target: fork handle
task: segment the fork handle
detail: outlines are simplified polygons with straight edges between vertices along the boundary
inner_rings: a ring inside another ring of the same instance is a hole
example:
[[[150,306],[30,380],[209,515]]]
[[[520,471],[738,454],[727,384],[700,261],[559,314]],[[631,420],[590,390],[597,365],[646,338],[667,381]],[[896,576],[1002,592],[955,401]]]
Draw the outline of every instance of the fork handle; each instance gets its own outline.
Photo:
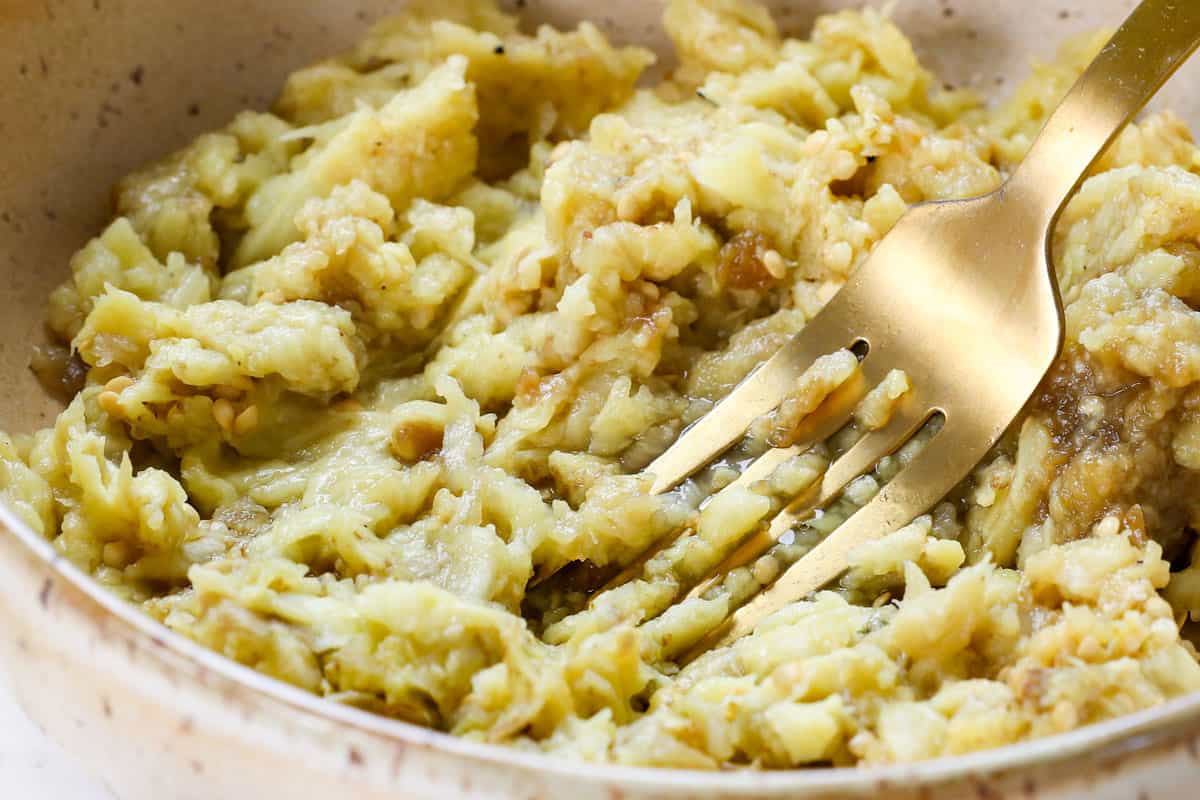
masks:
[[[1004,192],[1038,215],[1048,231],[1067,200],[1105,148],[1200,44],[1200,2],[1196,0],[1143,0],[1099,53],[1047,121],[1026,156],[1007,183]]]

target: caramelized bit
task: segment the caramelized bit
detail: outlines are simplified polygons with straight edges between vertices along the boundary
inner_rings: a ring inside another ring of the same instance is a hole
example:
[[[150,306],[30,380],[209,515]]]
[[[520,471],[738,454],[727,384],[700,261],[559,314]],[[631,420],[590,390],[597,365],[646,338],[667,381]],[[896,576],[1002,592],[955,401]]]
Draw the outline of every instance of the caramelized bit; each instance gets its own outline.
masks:
[[[1077,345],[1068,344],[1062,357],[1054,366],[1035,397],[1035,411],[1047,420],[1057,450],[1065,454],[1071,454],[1098,441],[1111,446],[1121,441],[1120,428],[1130,396],[1143,388],[1146,382],[1140,379],[1120,380],[1118,376],[1101,375],[1087,351]],[[1093,421],[1084,412],[1089,406],[1083,401],[1093,397],[1100,405],[1100,412]]]
[[[391,443],[391,449],[396,458],[407,463],[414,463],[428,458],[441,449],[443,438],[443,430],[430,422],[415,420],[399,424],[393,432]]]
[[[732,237],[721,249],[717,275],[720,283],[728,288],[746,290],[761,290],[774,282],[776,278],[764,260],[770,249],[767,239],[760,233],[749,231],[743,231]]]
[[[1139,545],[1143,545],[1151,539],[1147,531],[1145,516],[1141,504],[1134,504],[1127,509],[1122,517],[1123,526],[1128,532],[1133,541]]]
[[[518,379],[516,386],[515,396],[520,400],[528,403],[536,399],[539,390],[541,378],[537,370],[530,368],[525,368],[521,373]]]
[[[30,368],[45,391],[54,398],[64,403],[68,402],[83,388],[89,368],[84,362],[67,347],[59,344],[35,345],[30,362]]]

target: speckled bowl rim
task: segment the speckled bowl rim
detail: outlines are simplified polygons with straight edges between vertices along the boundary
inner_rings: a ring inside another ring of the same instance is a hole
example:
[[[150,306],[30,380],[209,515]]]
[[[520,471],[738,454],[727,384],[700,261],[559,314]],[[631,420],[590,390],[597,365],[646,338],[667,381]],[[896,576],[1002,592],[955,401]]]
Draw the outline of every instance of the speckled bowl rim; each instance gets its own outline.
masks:
[[[1152,748],[1168,730],[1183,726],[1200,731],[1200,691],[1155,707],[1056,735],[974,753],[907,764],[846,768],[815,768],[780,771],[739,770],[726,772],[607,765],[582,762],[471,741],[337,703],[302,690],[237,663],[173,631],[111,593],[55,552],[53,547],[0,502],[0,529],[14,538],[58,576],[136,634],[191,661],[206,670],[292,708],[394,743],[432,748],[463,758],[597,783],[631,785],[645,791],[668,789],[702,792],[836,792],[868,786],[933,785],[968,778],[981,778],[1062,762],[1111,747],[1117,757]]]

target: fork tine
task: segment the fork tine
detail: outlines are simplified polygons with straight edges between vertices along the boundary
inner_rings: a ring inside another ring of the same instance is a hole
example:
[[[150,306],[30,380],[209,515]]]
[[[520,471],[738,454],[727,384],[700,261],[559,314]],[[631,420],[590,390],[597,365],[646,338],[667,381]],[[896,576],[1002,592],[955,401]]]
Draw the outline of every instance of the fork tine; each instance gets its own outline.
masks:
[[[721,489],[721,492],[746,486],[769,477],[777,467],[793,456],[802,454],[812,447],[818,439],[809,442],[793,445],[787,448],[773,448],[768,450],[751,464],[736,480]],[[688,532],[694,528],[691,524],[669,533],[654,543],[613,577],[609,580],[593,595],[593,599],[604,592],[636,579],[640,576],[645,565],[655,556],[672,545]],[[711,501],[716,494],[705,499],[701,506]]]
[[[783,463],[793,456],[802,454],[814,445],[834,434],[844,421],[838,422],[835,428],[836,419],[831,417],[809,435],[804,437],[804,441],[786,448],[770,448],[749,465],[736,480],[721,489],[723,491],[737,487],[747,486],[768,477]],[[671,545],[691,529],[690,525],[668,533],[648,547],[610,578],[606,580],[597,591],[596,595],[637,578],[648,561]],[[535,573],[528,584],[535,588],[556,573],[547,571]],[[701,509],[717,495],[707,496],[700,505]]]
[[[754,420],[776,408],[795,386],[797,378],[820,357],[840,348],[853,346],[859,337],[843,324],[848,316],[839,299],[845,293],[839,293],[798,333],[757,369],[749,375],[711,410],[685,430],[671,447],[644,469],[656,477],[651,492],[655,494],[669,490],[720,454],[744,434]]]
[[[819,491],[809,490],[791,503],[773,519],[767,528],[761,529],[741,544],[712,571],[712,577],[700,583],[689,592],[688,599],[700,596],[722,580],[728,572],[750,563],[768,551],[788,531],[811,516],[814,511],[827,505],[855,478],[866,473],[881,459],[899,449],[932,415],[928,412],[922,412],[914,401],[904,404],[884,427],[866,433],[829,466],[819,484]]]
[[[868,388],[878,382],[880,371],[875,364],[864,361],[858,375],[837,390],[807,419],[801,423],[800,440],[790,447],[769,449],[748,466],[736,480],[720,490],[724,491],[737,487],[743,487],[769,477],[777,467],[793,456],[804,453],[814,445],[831,437],[849,421],[854,409]],[[600,588],[597,594],[638,578],[645,564],[684,535],[691,527],[683,527],[664,536],[649,547]],[[710,503],[714,494],[704,501]]]
[[[739,477],[725,488],[746,487],[762,480],[769,478],[778,467],[794,456],[802,454],[812,447],[819,440],[814,438],[806,437],[804,441],[786,448],[772,448],[766,451],[748,466]],[[701,508],[715,496],[711,495],[701,504]]]
[[[836,578],[846,569],[849,551],[865,541],[879,538],[897,529],[928,509],[942,497],[984,456],[991,445],[988,434],[978,436],[946,435],[952,420],[947,419],[941,431],[931,439],[909,464],[868,503],[851,516],[812,550],[795,563],[772,585],[734,613],[721,625],[699,641],[676,662],[682,666],[707,651],[727,645],[751,632],[761,620],[787,604],[802,599]]]
[[[737,479],[726,488],[747,486],[769,477],[781,465],[794,456],[802,454],[818,443],[829,439],[848,423],[859,401],[879,381],[881,370],[876,362],[867,363],[863,361],[859,374],[837,389],[808,417],[801,422],[797,431],[796,443],[788,447],[769,449],[748,466]]]

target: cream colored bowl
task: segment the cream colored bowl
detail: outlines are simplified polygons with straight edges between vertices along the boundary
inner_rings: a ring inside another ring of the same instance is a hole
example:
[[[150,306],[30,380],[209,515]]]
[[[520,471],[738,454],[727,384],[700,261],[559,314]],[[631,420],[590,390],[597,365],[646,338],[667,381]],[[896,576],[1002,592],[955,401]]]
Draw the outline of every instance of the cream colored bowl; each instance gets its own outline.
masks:
[[[584,766],[466,742],[322,701],[204,651],[106,595],[0,507],[0,664],[30,715],[125,800],[267,800],[271,798],[554,798],[624,800],[653,797],[926,798],[990,797],[1195,798],[1200,780],[1200,696],[1054,738],[964,757],[885,769],[710,774]],[[26,430],[49,423],[56,410],[26,370],[31,346],[40,336],[44,297],[66,272],[67,257],[99,228],[107,213],[109,187],[119,176],[226,120],[241,107],[266,105],[287,71],[347,46],[371,19],[400,5],[379,0],[0,0],[0,375],[0,428]],[[1030,56],[1047,56],[1069,32],[1118,23],[1133,0],[907,0],[897,11],[897,19],[938,73],[996,94],[1027,73]],[[658,1],[520,2],[530,22],[547,20],[564,26],[588,16],[617,38],[662,49]],[[1168,102],[1196,124],[1200,117],[1200,65],[1193,64],[1168,89]],[[842,0],[779,2],[783,27],[802,31],[816,12],[848,4]]]

